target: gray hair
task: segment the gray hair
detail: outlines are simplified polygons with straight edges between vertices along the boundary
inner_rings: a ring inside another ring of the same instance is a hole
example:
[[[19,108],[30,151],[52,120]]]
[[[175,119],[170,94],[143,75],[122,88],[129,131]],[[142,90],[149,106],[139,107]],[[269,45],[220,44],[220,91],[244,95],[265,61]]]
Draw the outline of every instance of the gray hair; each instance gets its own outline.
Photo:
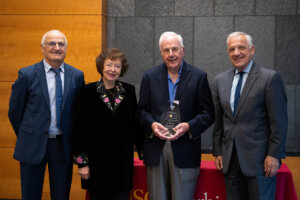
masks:
[[[58,30],[52,29],[54,30],[51,30],[45,33],[42,38],[41,43],[41,45],[44,45],[45,41],[45,39],[46,35],[52,32],[56,32],[62,34],[64,37],[64,39],[67,46],[67,40],[65,34]]]
[[[248,44],[250,48],[253,46],[252,37],[250,35],[243,32],[233,32],[229,34],[227,38],[227,46],[229,41],[232,37],[240,36],[241,35],[245,36]]]
[[[161,48],[161,44],[164,39],[170,36],[176,36],[178,39],[180,43],[180,47],[184,47],[183,42],[182,36],[181,35],[174,32],[172,32],[168,31],[170,32],[165,32],[160,36],[159,43],[159,48]]]

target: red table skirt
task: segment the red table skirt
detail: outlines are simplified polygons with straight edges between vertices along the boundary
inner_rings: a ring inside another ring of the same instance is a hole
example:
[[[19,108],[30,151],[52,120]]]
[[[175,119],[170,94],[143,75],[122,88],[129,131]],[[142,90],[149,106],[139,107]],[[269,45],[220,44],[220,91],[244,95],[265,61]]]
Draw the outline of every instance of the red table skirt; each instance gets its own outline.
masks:
[[[198,183],[197,188],[194,195],[194,200],[226,200],[225,182],[224,177],[221,171],[217,171],[213,161],[202,161],[201,163],[200,174],[198,178]],[[295,189],[291,172],[288,168],[286,164],[282,164],[282,165],[277,174],[276,187],[276,200],[297,200],[297,195]],[[146,169],[141,160],[135,159],[134,162],[134,179],[133,188],[130,194],[130,200],[148,200],[148,196],[146,178]],[[89,200],[89,195],[87,191],[86,200]]]

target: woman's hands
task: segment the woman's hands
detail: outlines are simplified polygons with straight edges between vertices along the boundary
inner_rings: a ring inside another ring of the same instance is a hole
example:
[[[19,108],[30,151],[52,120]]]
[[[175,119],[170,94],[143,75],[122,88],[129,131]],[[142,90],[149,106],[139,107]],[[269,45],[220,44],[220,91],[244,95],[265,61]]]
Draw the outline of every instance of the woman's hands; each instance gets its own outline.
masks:
[[[89,166],[85,166],[81,168],[78,168],[78,173],[84,181],[85,180],[86,180],[90,178],[90,173]]]

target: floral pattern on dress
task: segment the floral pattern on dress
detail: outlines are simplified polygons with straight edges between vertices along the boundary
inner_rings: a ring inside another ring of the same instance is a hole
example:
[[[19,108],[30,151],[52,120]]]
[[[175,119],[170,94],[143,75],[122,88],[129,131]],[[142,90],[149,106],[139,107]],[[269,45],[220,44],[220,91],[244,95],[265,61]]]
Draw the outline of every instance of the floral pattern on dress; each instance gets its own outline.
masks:
[[[97,93],[99,93],[99,96],[101,100],[105,103],[108,108],[114,112],[118,108],[125,96],[124,97],[125,90],[122,83],[120,81],[116,81],[115,85],[116,91],[114,99],[114,105],[112,106],[111,102],[109,99],[107,91],[105,88],[104,84],[102,79],[99,79],[101,80],[97,82]]]
[[[88,159],[87,155],[84,153],[77,153],[79,154],[74,154],[73,157],[73,161],[75,164],[83,166],[84,165],[88,165],[89,162]]]

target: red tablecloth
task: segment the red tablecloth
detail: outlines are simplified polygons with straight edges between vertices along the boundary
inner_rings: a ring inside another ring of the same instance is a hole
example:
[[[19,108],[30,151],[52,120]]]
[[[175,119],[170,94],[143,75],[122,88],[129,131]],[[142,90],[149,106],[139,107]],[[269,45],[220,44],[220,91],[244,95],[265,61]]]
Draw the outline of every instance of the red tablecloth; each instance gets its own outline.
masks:
[[[195,192],[194,199],[197,200],[226,200],[225,182],[224,177],[221,171],[217,171],[213,161],[202,161],[199,175],[197,188]],[[294,185],[292,175],[286,164],[282,164],[282,165],[277,174],[276,191],[276,200],[297,200],[297,196]],[[146,169],[141,160],[135,159],[134,162],[134,184],[132,192],[131,190],[130,200],[148,200],[148,195],[146,181]]]
[[[196,191],[195,190],[194,200],[226,200],[225,182],[224,177],[222,173],[216,169],[213,161],[202,161],[201,163],[200,174],[198,178],[198,183]],[[292,175],[286,164],[282,164],[282,165],[277,174],[276,189],[276,200],[297,200],[297,196],[294,185]],[[134,162],[134,179],[133,188],[130,195],[130,200],[148,200],[148,196],[146,178],[146,169],[141,160],[135,159]],[[89,198],[88,191],[87,193],[86,200],[90,199]]]

